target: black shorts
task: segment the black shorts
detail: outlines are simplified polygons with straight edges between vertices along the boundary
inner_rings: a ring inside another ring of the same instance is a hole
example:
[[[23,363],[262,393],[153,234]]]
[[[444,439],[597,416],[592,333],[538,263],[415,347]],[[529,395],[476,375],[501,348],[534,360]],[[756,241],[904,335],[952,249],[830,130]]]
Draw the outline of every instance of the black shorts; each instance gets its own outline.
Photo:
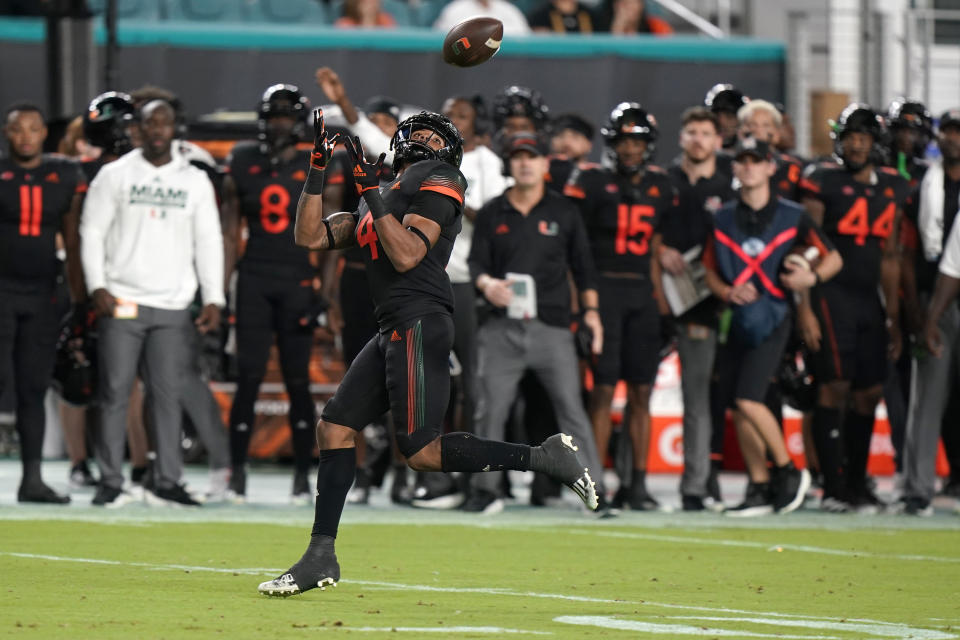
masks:
[[[598,359],[595,375],[596,384],[615,385],[620,379],[632,384],[651,384],[655,381],[660,361],[660,316],[648,282],[627,279],[601,278],[598,287],[600,314],[603,327],[603,350]]]
[[[813,306],[819,321],[822,335],[820,349],[814,356],[815,374],[818,382],[823,383],[837,380],[850,381],[853,389],[866,389],[884,383],[888,369],[887,355],[888,333],[886,327],[886,315],[877,292],[858,292],[842,286],[828,284],[815,289],[813,296]]]
[[[732,337],[718,350],[716,367],[718,379],[716,392],[723,398],[749,400],[764,403],[767,397],[769,389],[780,368],[785,348],[790,337],[792,326],[792,319],[788,316],[763,342],[754,347],[749,347],[738,342]]]
[[[412,319],[372,337],[351,365],[333,397],[324,408],[321,418],[326,422],[346,426],[358,431],[382,415],[387,409],[391,409],[399,451],[409,458],[442,433],[443,422],[449,399],[450,378],[449,369],[449,355],[453,342],[453,322],[450,314],[438,313]]]

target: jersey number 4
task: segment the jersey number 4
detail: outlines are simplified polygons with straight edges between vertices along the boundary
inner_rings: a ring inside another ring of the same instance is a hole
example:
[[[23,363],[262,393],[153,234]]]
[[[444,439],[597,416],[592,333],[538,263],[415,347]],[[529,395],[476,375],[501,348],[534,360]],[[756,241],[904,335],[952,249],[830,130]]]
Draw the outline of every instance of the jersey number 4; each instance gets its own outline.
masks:
[[[262,190],[260,199],[261,209],[260,214],[261,226],[267,233],[278,234],[283,232],[288,228],[290,220],[288,209],[291,200],[289,192],[284,186],[277,184],[270,184]]]
[[[620,204],[618,208],[618,217],[617,232],[615,244],[615,250],[618,255],[629,253],[637,255],[645,255],[649,249],[649,240],[653,232],[653,225],[645,219],[656,215],[653,206],[632,204],[634,205]]]
[[[38,185],[21,185],[19,189],[20,201],[20,215],[19,234],[22,236],[40,236],[42,213],[42,187]]]
[[[854,236],[856,245],[865,245],[867,236],[872,235],[884,239],[892,233],[896,207],[896,202],[890,202],[879,217],[870,225],[869,220],[867,199],[859,196],[854,203],[837,225],[838,233]]]
[[[361,248],[369,246],[372,261],[378,259],[378,247],[377,249],[378,236],[374,227],[372,215],[369,211],[360,222],[357,228],[357,240],[358,244]]]

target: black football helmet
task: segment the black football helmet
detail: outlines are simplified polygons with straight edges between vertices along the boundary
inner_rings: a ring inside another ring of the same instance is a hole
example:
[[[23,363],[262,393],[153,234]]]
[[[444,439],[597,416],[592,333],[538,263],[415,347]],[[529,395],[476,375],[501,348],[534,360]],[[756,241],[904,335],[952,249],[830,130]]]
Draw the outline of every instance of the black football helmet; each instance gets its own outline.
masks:
[[[704,100],[704,105],[714,113],[721,112],[729,112],[735,114],[751,99],[743,94],[744,93],[731,84],[721,83],[713,86],[707,93]]]
[[[271,149],[278,150],[307,139],[307,115],[311,113],[310,102],[301,92],[297,86],[290,84],[276,84],[267,88],[262,95],[258,108],[258,138],[261,143],[261,150],[266,153]],[[266,122],[272,116],[291,116],[297,121],[288,135],[279,136],[271,131]]]
[[[888,142],[888,133],[883,116],[867,104],[854,102],[847,106],[836,120],[831,122],[830,136],[834,141],[834,154],[850,171],[859,171],[863,166],[854,166],[844,158],[842,140],[847,133],[856,132],[866,133],[872,136],[873,142],[868,163],[876,165],[884,165],[887,156]]]
[[[66,402],[75,406],[87,406],[93,401],[97,388],[98,375],[96,334],[94,330],[96,318],[91,308],[77,307],[65,316],[61,325],[56,347],[56,356],[52,381],[52,385]]]
[[[636,102],[622,102],[615,107],[609,117],[607,124],[601,128],[601,133],[606,143],[606,154],[608,161],[615,165],[617,172],[625,175],[634,175],[648,162],[653,158],[659,133],[655,117]],[[646,141],[647,145],[641,165],[629,166],[622,164],[618,155],[613,148],[618,141],[627,137],[634,137]]]
[[[888,107],[886,118],[887,127],[893,135],[898,129],[911,129],[917,132],[914,143],[913,157],[922,158],[933,135],[933,116],[922,102],[911,98],[898,97],[893,100]]]
[[[120,156],[132,149],[132,143],[127,129],[136,118],[136,110],[132,99],[127,93],[110,91],[97,96],[90,103],[83,117],[83,135],[89,143],[103,149],[106,153]]]
[[[394,151],[393,168],[396,173],[404,166],[423,160],[430,159],[441,160],[459,169],[463,154],[463,138],[454,124],[445,116],[432,112],[422,111],[401,121],[390,143],[390,149]],[[447,144],[437,151],[427,145],[412,138],[414,131],[427,129],[439,135]]]
[[[514,85],[503,89],[493,100],[493,117],[494,125],[497,130],[501,129],[506,119],[515,116],[529,117],[534,123],[538,132],[547,125],[549,109],[544,103],[540,94],[535,90],[525,87]]]

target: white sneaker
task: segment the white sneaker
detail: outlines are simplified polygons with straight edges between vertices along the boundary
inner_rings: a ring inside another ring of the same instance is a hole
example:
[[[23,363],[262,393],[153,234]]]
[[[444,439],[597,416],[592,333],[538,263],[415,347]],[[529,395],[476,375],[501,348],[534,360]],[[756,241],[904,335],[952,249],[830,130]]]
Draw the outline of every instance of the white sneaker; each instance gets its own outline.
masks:
[[[230,475],[231,471],[229,467],[217,469],[210,469],[208,479],[208,487],[202,496],[198,496],[198,499],[203,502],[222,502],[227,500]]]

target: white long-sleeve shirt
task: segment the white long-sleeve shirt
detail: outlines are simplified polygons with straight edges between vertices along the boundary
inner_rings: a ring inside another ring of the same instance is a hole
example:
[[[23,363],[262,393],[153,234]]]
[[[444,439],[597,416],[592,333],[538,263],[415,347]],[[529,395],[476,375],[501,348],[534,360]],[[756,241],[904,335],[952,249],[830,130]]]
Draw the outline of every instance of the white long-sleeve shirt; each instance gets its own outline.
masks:
[[[464,205],[477,212],[489,200],[501,194],[508,186],[507,179],[503,174],[503,160],[486,146],[477,146],[473,150],[464,153],[460,168],[461,172],[467,180],[467,188],[464,198]],[[462,220],[462,229],[455,241],[447,266],[447,273],[452,283],[467,283],[471,280],[467,261],[470,251],[474,224],[464,216]]]
[[[82,260],[88,291],[104,288],[117,298],[150,307],[165,309],[186,309],[193,300],[199,284],[204,304],[224,305],[223,280],[223,240],[213,186],[205,173],[192,165],[177,152],[170,163],[157,167],[144,159],[141,150],[137,149],[102,167],[90,185],[85,202],[80,227]]]

